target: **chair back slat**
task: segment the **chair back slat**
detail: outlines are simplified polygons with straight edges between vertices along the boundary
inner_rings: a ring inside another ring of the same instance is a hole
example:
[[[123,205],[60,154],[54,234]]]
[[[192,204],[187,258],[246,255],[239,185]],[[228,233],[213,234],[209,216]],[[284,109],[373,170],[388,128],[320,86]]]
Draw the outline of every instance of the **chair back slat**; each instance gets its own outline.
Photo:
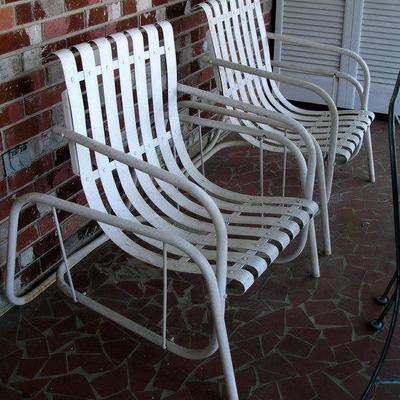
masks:
[[[213,50],[216,57],[236,63],[238,62],[244,65],[271,71],[270,56],[266,31],[260,3],[256,0],[211,0],[200,4],[206,14],[208,20]],[[219,74],[224,94],[236,99],[273,109],[280,106],[270,91],[276,87],[275,82],[269,82],[265,79],[219,67]]]
[[[218,58],[267,71],[271,71],[270,55],[267,37],[261,6],[259,0],[209,0],[199,4],[203,8],[208,21],[212,52]],[[281,96],[275,82],[257,76],[218,66],[218,75],[222,92],[225,96],[273,111],[283,111],[283,106],[274,96]],[[260,145],[255,138],[243,135],[252,145]],[[266,149],[281,151],[279,146],[265,144]],[[243,123],[249,127],[253,127],[252,123],[245,121],[240,122],[231,117],[232,123]],[[266,129],[271,129],[266,125],[261,126]]]
[[[179,157],[185,159],[184,165],[193,167],[181,134],[177,105],[176,61],[173,31],[170,23],[164,22],[157,26],[153,25],[114,34],[107,38],[101,38],[56,53],[61,60],[67,83],[68,100],[72,116],[72,128],[81,127],[77,132],[160,167],[166,166],[172,172],[183,175],[171,148],[175,145]],[[170,231],[189,240],[201,237],[210,230],[210,224],[194,219],[176,208],[175,200],[191,212],[199,211],[199,205],[181,194],[176,188],[165,182],[158,181],[139,171],[132,171],[129,167],[97,153],[92,154],[79,145],[77,149],[79,172],[82,178],[85,193],[90,207],[103,211],[109,206],[117,216],[137,221],[134,215],[139,214],[148,223],[158,228]],[[108,235],[126,246],[136,246],[132,241],[116,228],[102,226]],[[169,217],[191,230],[169,224]],[[149,239],[145,240],[153,245],[160,245]]]

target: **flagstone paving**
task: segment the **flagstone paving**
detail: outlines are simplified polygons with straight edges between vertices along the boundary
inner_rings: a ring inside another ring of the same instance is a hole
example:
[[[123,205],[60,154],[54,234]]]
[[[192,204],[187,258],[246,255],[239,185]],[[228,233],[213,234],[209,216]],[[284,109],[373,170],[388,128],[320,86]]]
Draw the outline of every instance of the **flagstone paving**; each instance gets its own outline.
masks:
[[[308,251],[289,265],[273,265],[244,296],[227,299],[226,318],[240,398],[258,400],[359,399],[382,347],[386,332],[375,333],[368,328],[367,321],[377,316],[381,309],[373,300],[382,291],[394,270],[394,248],[389,166],[385,122],[377,120],[373,127],[377,177],[375,185],[367,182],[365,149],[354,162],[337,168],[330,206],[333,256],[321,256],[321,279],[312,279],[309,275]],[[67,298],[54,285],[31,304],[10,310],[0,321],[0,399],[64,400],[93,399],[121,400],[168,399],[208,400],[224,398],[224,386],[218,355],[202,361],[187,360],[166,352]],[[140,262],[131,259],[111,244],[106,244],[74,268],[73,274],[76,287],[129,317],[160,332],[162,293],[161,272],[144,267]],[[176,342],[195,347],[204,346],[212,329],[202,281],[199,276],[169,273],[169,299],[168,336]],[[226,150],[207,162],[207,175],[221,185],[248,193],[258,193],[258,151],[254,149],[235,148]],[[266,153],[266,191],[272,193],[280,186],[281,176],[277,171],[276,157]],[[396,336],[384,370],[385,375],[400,375],[400,334]],[[377,399],[400,399],[400,388],[396,386],[380,386],[371,397]],[[287,192],[294,195],[299,189],[291,162]]]

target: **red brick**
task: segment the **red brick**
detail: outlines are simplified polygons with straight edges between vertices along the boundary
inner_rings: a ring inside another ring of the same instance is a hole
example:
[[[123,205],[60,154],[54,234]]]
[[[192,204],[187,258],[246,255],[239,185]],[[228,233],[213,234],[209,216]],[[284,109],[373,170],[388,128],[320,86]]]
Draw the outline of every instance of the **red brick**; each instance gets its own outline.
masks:
[[[32,22],[34,19],[32,11],[32,7],[31,3],[27,3],[25,4],[20,4],[15,7],[16,21],[18,25],[26,23]]]
[[[41,269],[42,273],[46,272],[48,270],[56,264],[58,264],[61,259],[61,254],[59,246],[57,246],[52,249],[44,254],[40,259]]]
[[[121,4],[122,8],[122,13],[124,16],[135,13],[136,11],[136,1],[134,0],[122,0]]]
[[[64,199],[68,199],[79,191],[82,190],[81,182],[79,177],[75,177],[69,181],[59,188],[56,190],[57,197]]]
[[[30,96],[25,99],[25,109],[27,114],[32,114],[54,105],[61,101],[61,94],[65,89],[65,84],[64,83],[45,89],[39,93]]]
[[[37,231],[35,226],[31,226],[18,234],[17,241],[17,251],[19,251],[25,248],[35,241],[38,237]]]
[[[86,218],[76,215],[71,215],[71,217],[67,218],[63,223],[61,228],[62,230],[62,235],[64,239],[66,239],[73,235],[75,233],[81,228],[89,222],[90,221]]]
[[[14,25],[14,11],[12,7],[8,7],[0,9],[0,30],[4,30],[12,28]]]
[[[36,220],[40,215],[36,205],[31,205],[21,211],[19,220],[18,229],[22,229]]]
[[[84,193],[82,189],[75,197],[74,200],[77,204],[83,205],[87,205],[87,201]]]
[[[15,123],[22,118],[24,113],[23,110],[23,105],[22,101],[17,101],[19,102],[12,103],[0,109],[0,128]]]
[[[153,7],[158,6],[165,4],[165,6],[168,2],[168,0],[153,0],[152,3],[152,5]]]
[[[144,25],[154,23],[156,22],[156,13],[155,11],[151,11],[151,12],[140,15],[140,25]]]
[[[18,124],[12,127],[5,130],[5,134],[6,144],[7,148],[11,148],[25,141],[39,133],[43,132],[51,127],[51,116],[49,111],[46,111],[45,113],[37,115]]]
[[[14,175],[9,177],[8,180],[10,189],[15,190],[31,182],[35,178],[39,176],[52,169],[52,158],[50,154],[48,154],[33,163],[28,167],[19,171]]]
[[[65,6],[66,10],[72,10],[80,8],[83,8],[89,5],[90,5],[102,2],[99,0],[65,0]]]
[[[183,16],[184,14],[185,9],[186,5],[184,2],[176,4],[166,7],[166,17],[167,19],[171,19],[176,17]]]
[[[67,39],[66,44],[67,42],[66,47],[70,47],[80,43],[83,42],[89,41],[96,38],[106,36],[105,28],[99,28],[88,32],[80,33]]]
[[[34,91],[44,86],[44,76],[43,71],[36,71],[27,75],[12,81],[10,81],[0,84],[0,103],[4,103],[22,96]]]
[[[36,20],[40,20],[46,18],[46,16],[47,16],[45,11],[40,3],[41,2],[35,1],[33,5],[33,11],[34,19]]]
[[[51,191],[52,187],[51,183],[53,178],[51,177],[54,175],[54,171],[51,171],[50,173],[43,177],[34,181],[34,191],[42,193],[47,193]]]
[[[119,21],[117,22],[116,29],[117,32],[125,30],[131,29],[138,26],[138,18],[135,16],[121,21]]]
[[[54,222],[52,217],[50,213],[39,220],[38,223],[37,223],[40,235],[42,236],[48,233],[53,229],[54,229]]]
[[[22,30],[15,31],[7,33],[0,35],[0,54],[5,54],[22,48],[30,45],[30,39],[26,32],[22,28]]]
[[[72,167],[70,163],[65,163],[62,167],[57,169],[54,174],[52,181],[52,186],[54,187],[59,185],[66,181],[71,177],[73,176]]]
[[[3,199],[7,194],[7,189],[6,178],[4,178],[0,180],[0,199]]]
[[[88,20],[88,25],[91,26],[99,24],[106,22],[108,17],[107,8],[106,6],[103,6],[99,7],[93,8],[88,11],[89,15]]]
[[[79,13],[67,17],[63,17],[52,20],[43,24],[43,32],[44,40],[55,38],[84,28],[84,22],[83,13]]]
[[[63,49],[67,47],[67,42],[65,39],[61,39],[63,40],[60,40],[44,46],[42,48],[42,57],[47,57],[52,53],[58,50]]]
[[[0,221],[1,221],[7,217],[8,217],[13,201],[11,198],[11,197],[7,198],[6,198],[0,201]]]
[[[56,150],[55,155],[55,166],[58,166],[62,164],[66,161],[70,159],[69,147],[68,146],[64,146]]]
[[[120,22],[114,22],[107,24],[105,27],[105,35],[109,35],[118,31],[118,23]]]
[[[41,273],[40,265],[39,261],[36,261],[24,269],[19,276],[20,277],[21,287],[22,288],[27,286],[38,277]]]
[[[45,236],[36,241],[33,246],[33,252],[35,256],[39,258],[41,256],[46,252],[56,246],[58,242],[57,234],[56,234],[55,230],[53,230]],[[54,229],[54,224],[53,227]]]

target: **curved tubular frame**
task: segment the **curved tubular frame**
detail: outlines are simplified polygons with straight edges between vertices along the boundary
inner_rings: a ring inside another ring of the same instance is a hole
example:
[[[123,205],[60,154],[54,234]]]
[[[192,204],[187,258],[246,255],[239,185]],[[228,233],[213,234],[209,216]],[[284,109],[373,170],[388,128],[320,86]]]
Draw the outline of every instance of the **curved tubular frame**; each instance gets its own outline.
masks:
[[[331,246],[329,222],[328,202],[326,190],[323,155],[320,147],[313,136],[305,129],[301,123],[286,115],[272,111],[246,103],[195,88],[178,83],[178,91],[189,95],[237,109],[247,112],[240,114],[240,118],[249,120],[253,119],[257,116],[263,117],[263,123],[270,124],[283,129],[287,128],[292,129],[299,133],[306,144],[311,157],[316,156],[318,180],[320,191],[322,222],[325,254],[331,255]],[[227,111],[218,110],[217,112],[222,114],[229,115]],[[209,107],[203,103],[200,107]],[[180,115],[181,121],[186,116]],[[212,110],[211,107],[206,110]],[[183,101],[181,104],[185,104]],[[284,261],[290,261],[289,259]]]
[[[360,98],[361,106],[362,110],[367,111],[369,98],[370,82],[370,73],[368,65],[362,57],[357,53],[351,50],[336,46],[324,44],[287,35],[283,35],[267,32],[267,38],[270,39],[284,42],[332,52],[348,56],[354,59],[363,71],[363,86],[362,95]],[[367,152],[370,180],[373,184],[376,180],[375,177],[374,160],[373,156],[371,134],[370,128],[367,128],[366,134]],[[353,156],[357,155],[362,145],[362,142],[360,142],[358,150]]]
[[[210,298],[210,304],[214,322],[215,331],[209,345],[203,349],[190,349],[169,341],[166,343],[168,350],[183,357],[191,359],[202,359],[212,355],[219,347],[221,360],[226,378],[230,384],[226,386],[230,391],[231,399],[237,399],[235,379],[224,318],[224,306],[214,271],[206,259],[197,248],[185,240],[169,232],[165,232],[118,217],[108,214],[42,193],[30,193],[20,197],[14,202],[10,215],[6,287],[6,291],[9,301],[20,306],[32,300],[31,292],[20,297],[16,295],[14,285],[17,235],[18,220],[22,209],[27,203],[34,203],[44,205],[88,218],[157,240],[175,247],[184,252],[194,260],[203,275]],[[77,291],[73,291],[64,278],[67,266],[64,262],[58,267],[57,276],[59,285],[63,292],[72,298],[75,293],[77,301],[96,311],[133,332],[160,346],[164,343],[163,337],[114,311],[81,293]],[[227,251],[225,247],[220,244],[219,251]],[[196,196],[203,201],[204,196]],[[195,190],[191,193],[195,196]]]
[[[341,54],[346,55],[354,59],[359,65],[363,71],[364,79],[363,94],[361,100],[361,105],[363,110],[367,110],[368,101],[369,97],[370,81],[370,74],[368,66],[361,56],[354,51],[336,46],[325,44],[320,43],[287,35],[283,35],[277,34],[271,32],[267,32],[267,38],[292,44],[309,47]]]
[[[223,218],[215,203],[201,188],[187,180],[131,156],[64,128],[56,127],[55,131],[65,136],[69,139],[92,150],[103,154],[127,165],[178,187],[194,197],[206,208],[215,227],[216,237],[217,264],[215,273],[206,259],[197,248],[185,240],[173,234],[159,230],[57,198],[49,195],[38,193],[31,193],[22,196],[15,201],[10,213],[6,286],[6,293],[8,298],[13,304],[22,305],[32,300],[36,295],[35,290],[22,296],[16,296],[14,286],[18,223],[20,213],[24,205],[32,202],[46,205],[117,227],[124,230],[151,238],[173,246],[190,256],[197,265],[204,277],[209,294],[214,324],[214,332],[207,347],[203,349],[191,349],[181,346],[169,341],[165,342],[165,338],[128,319],[105,306],[72,289],[66,282],[64,278],[67,267],[63,261],[59,267],[57,275],[60,287],[68,296],[75,297],[78,301],[132,331],[161,346],[165,344],[168,349],[178,355],[191,359],[203,359],[212,354],[219,348],[222,363],[230,399],[238,399],[233,367],[224,317],[227,264],[227,232]]]
[[[324,76],[341,78],[346,80],[350,82],[355,88],[359,97],[361,103],[363,100],[363,87],[358,80],[351,75],[337,70],[333,70],[317,67],[311,67],[298,64],[292,62],[288,62],[271,60],[271,66],[279,68],[286,70],[298,71],[308,73],[308,74]]]
[[[314,172],[309,175],[306,171],[308,170],[304,160],[304,156],[294,143],[285,137],[277,133],[258,129],[254,129],[242,126],[234,125],[233,124],[228,127],[233,132],[249,135],[255,137],[260,137],[269,138],[278,142],[279,142],[290,150],[298,163],[300,171],[300,177],[304,193],[307,194],[306,198],[312,198],[314,177],[315,175],[315,152],[312,162]],[[304,229],[299,242],[297,246],[291,254],[280,256],[276,263],[286,263],[295,259],[304,249],[307,239],[307,232],[310,241],[313,270],[313,277],[320,277],[319,268],[315,267],[318,263],[318,257],[316,245],[316,238],[314,222],[312,219],[310,222],[309,228]],[[185,115],[181,115],[180,119],[185,122],[202,126],[213,128],[222,128],[222,123],[214,120],[209,120]]]
[[[243,73],[249,74],[299,87],[310,90],[322,98],[329,108],[331,121],[331,125],[329,143],[329,148],[326,173],[326,195],[329,200],[332,186],[336,151],[339,119],[336,105],[328,93],[317,85],[310,83],[306,81],[289,77],[279,74],[239,64],[208,56],[203,56],[202,59],[212,65],[222,67],[239,71]]]
[[[220,211],[215,203],[212,199],[203,189],[186,179],[171,173],[146,162],[87,137],[86,137],[66,128],[58,126],[54,128],[54,132],[62,134],[66,138],[91,150],[105,155],[130,167],[141,171],[161,180],[171,184],[186,192],[198,200],[203,207],[207,210],[214,225],[216,230],[216,243],[217,253],[216,274],[219,288],[221,295],[221,301],[225,301],[227,272],[227,233],[225,223]]]

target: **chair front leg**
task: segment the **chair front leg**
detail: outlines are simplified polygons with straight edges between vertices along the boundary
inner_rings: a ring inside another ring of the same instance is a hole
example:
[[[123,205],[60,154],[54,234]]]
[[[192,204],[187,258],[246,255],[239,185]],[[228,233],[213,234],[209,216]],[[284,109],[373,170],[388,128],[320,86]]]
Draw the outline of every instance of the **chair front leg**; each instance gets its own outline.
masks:
[[[374,161],[372,144],[371,133],[370,127],[369,127],[366,132],[366,136],[367,154],[368,159],[369,177],[371,183],[375,183],[375,174]]]

